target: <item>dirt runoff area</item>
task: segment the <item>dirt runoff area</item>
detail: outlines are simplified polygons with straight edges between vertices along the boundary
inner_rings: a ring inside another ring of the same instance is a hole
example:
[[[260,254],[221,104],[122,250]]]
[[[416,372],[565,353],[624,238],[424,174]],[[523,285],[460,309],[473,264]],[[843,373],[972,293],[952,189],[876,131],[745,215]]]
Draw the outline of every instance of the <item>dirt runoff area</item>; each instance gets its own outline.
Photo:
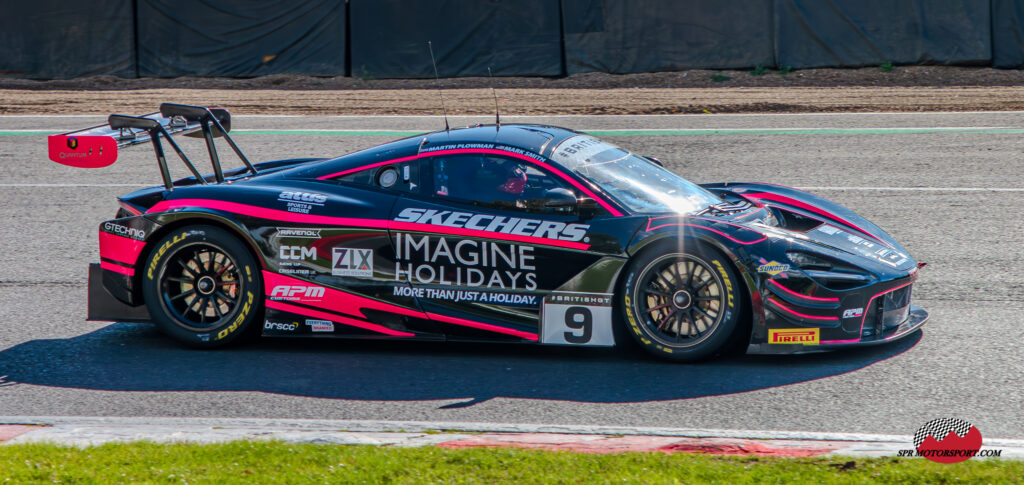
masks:
[[[151,111],[163,101],[227,108],[237,114],[369,115],[374,114],[440,114],[439,84],[449,114],[493,114],[492,84],[503,115],[601,114],[772,113],[808,112],[979,111],[1024,110],[1024,71],[942,66],[914,66],[891,68],[813,69],[788,72],[770,71],[692,71],[621,75],[588,73],[559,78],[468,78],[414,80],[372,79],[278,75],[247,79],[210,78],[130,79],[102,76],[70,80],[38,81],[0,77],[0,114],[142,113]]]

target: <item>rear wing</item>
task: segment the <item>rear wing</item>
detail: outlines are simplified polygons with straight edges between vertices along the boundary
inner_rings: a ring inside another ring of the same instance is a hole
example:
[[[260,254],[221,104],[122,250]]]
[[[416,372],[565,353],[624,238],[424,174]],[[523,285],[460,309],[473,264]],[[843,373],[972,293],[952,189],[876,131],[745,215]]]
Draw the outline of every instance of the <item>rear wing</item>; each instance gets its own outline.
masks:
[[[202,176],[171,136],[179,134],[205,138],[216,182],[224,182],[223,172],[214,143],[214,137],[223,137],[250,172],[256,175],[257,171],[228,134],[230,130],[230,115],[225,109],[209,109],[205,107],[163,103],[158,112],[137,116],[113,114],[109,116],[107,124],[48,137],[49,158],[55,162],[74,167],[95,168],[109,166],[116,161],[119,149],[147,142],[152,142],[165,187],[173,191],[173,185],[161,142],[161,136],[168,142],[200,184],[207,184],[208,180]]]

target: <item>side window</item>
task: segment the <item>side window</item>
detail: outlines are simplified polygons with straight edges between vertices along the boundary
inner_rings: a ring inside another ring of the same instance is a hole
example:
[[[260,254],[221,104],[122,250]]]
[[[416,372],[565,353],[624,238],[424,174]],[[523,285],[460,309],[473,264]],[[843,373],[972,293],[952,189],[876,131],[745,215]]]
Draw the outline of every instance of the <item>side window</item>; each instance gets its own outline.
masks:
[[[551,208],[548,203],[552,196],[551,189],[561,189],[562,195],[575,193],[565,181],[525,161],[516,158],[488,155],[458,155],[431,158],[433,178],[433,192],[436,197],[452,198],[461,202],[507,210],[553,213],[565,212],[565,208]]]
[[[420,184],[420,163],[417,159],[404,162],[375,167],[344,175],[333,179],[339,182],[344,182],[406,192],[416,192]]]

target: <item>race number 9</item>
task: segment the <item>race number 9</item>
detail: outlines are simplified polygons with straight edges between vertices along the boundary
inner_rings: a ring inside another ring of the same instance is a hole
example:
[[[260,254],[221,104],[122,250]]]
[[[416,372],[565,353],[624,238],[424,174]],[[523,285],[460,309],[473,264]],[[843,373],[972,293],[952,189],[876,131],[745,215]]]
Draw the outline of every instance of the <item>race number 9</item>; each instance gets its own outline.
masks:
[[[545,300],[542,309],[540,342],[547,344],[577,345],[586,346],[611,346],[615,343],[612,328],[612,306],[598,304],[592,305],[573,302],[569,304],[553,303]]]
[[[578,335],[574,332],[568,331],[564,332],[564,338],[566,342],[574,344],[587,344],[591,339],[593,331],[593,315],[589,308],[578,306],[571,306],[565,312],[565,326],[570,329],[583,331]]]

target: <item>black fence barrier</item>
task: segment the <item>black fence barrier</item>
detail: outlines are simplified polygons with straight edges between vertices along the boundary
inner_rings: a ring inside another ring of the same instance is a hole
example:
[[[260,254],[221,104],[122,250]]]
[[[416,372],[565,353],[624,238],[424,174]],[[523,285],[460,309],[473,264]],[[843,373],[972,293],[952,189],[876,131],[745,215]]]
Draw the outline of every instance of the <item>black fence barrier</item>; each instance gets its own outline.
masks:
[[[681,70],[695,68],[717,69],[774,66],[772,38],[772,0],[562,0],[565,54],[567,74],[592,71],[614,73],[633,73]]]
[[[40,0],[30,1],[0,0],[0,75],[41,79],[64,79],[95,75],[113,75],[132,78],[136,75],[133,0],[94,0],[87,2],[71,2],[64,0]]]
[[[1024,0],[991,0],[992,9],[991,13],[992,19],[992,66],[1002,68],[1019,68],[1024,67]]]
[[[558,76],[563,75],[559,15],[559,0],[350,0],[351,18],[351,76],[374,78],[428,78],[434,75],[427,43],[432,43],[439,73],[442,77],[486,76],[490,67],[495,76]]]
[[[992,60],[991,38],[991,13],[988,2],[953,0],[775,0],[777,56],[778,65],[796,68],[829,67],[856,67],[878,65],[888,62],[896,64],[987,64]]]
[[[138,0],[138,75],[144,77],[211,76],[249,77],[272,74],[290,73],[323,76],[346,76],[346,4],[337,0],[274,0],[268,1],[226,0],[183,1],[179,0]]]
[[[495,76],[560,76],[582,72],[635,73],[703,68],[708,69],[852,67],[894,64],[990,65],[1006,68],[1024,68],[1024,0],[699,0],[201,0],[94,0],[90,2],[0,0],[0,76],[58,79],[105,74],[126,77],[224,76],[245,77],[284,73],[323,76],[347,75],[370,78],[428,78],[434,76],[426,43],[431,40],[441,77],[484,76],[490,67]]]

